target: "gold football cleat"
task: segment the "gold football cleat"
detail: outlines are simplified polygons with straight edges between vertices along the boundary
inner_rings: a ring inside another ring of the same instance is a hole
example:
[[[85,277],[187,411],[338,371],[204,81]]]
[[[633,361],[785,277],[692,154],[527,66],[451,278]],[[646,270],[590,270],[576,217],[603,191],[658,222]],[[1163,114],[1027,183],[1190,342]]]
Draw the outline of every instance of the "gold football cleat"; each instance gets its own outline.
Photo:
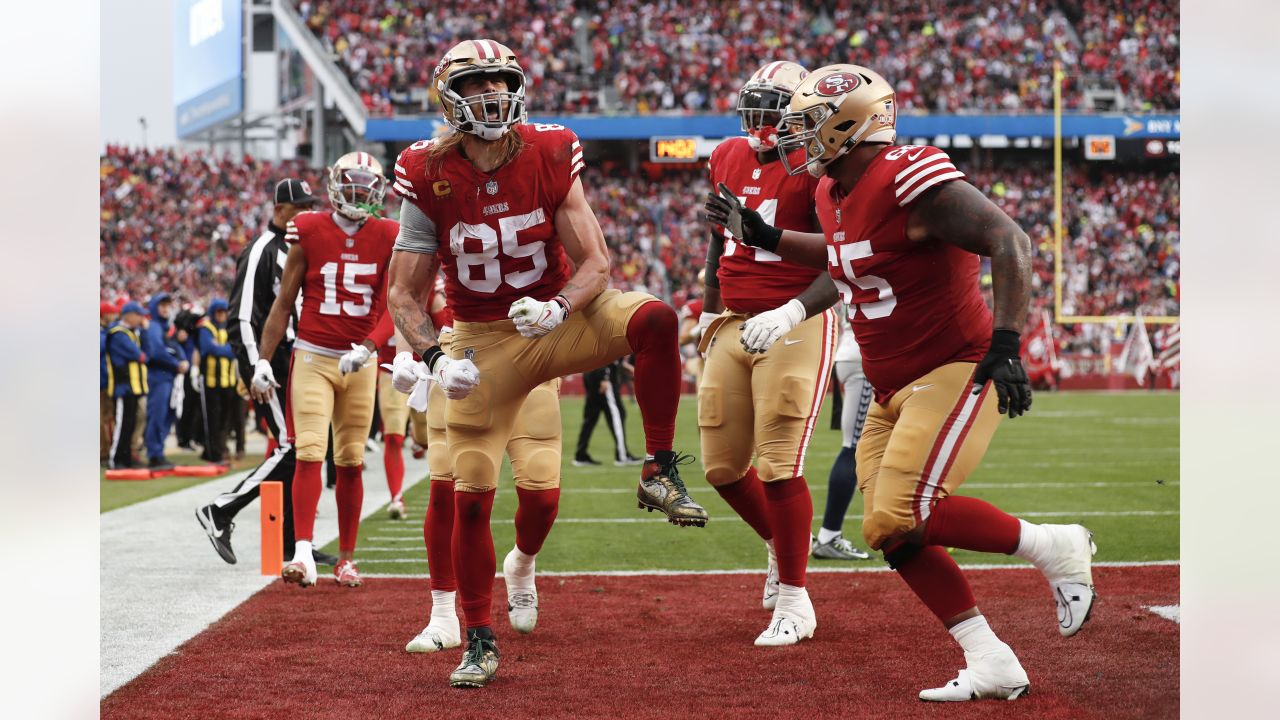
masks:
[[[665,465],[655,461],[647,461],[642,468],[642,477],[637,490],[638,507],[651,512],[655,510],[665,513],[672,525],[702,527],[708,522],[708,515],[705,509],[692,499],[679,475],[678,466],[692,462],[694,458],[688,455],[678,455]]]

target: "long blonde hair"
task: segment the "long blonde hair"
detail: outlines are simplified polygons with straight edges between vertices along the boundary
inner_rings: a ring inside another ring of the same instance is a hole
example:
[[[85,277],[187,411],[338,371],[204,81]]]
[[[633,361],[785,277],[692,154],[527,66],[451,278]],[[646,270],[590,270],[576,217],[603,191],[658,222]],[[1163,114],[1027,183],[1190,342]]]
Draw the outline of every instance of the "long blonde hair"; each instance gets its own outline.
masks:
[[[525,143],[522,137],[516,129],[519,125],[513,125],[496,143],[500,144],[499,162],[496,167],[501,167],[515,158],[523,148]],[[432,142],[428,154],[428,163],[438,165],[447,154],[459,146],[464,138],[464,133],[454,130]]]

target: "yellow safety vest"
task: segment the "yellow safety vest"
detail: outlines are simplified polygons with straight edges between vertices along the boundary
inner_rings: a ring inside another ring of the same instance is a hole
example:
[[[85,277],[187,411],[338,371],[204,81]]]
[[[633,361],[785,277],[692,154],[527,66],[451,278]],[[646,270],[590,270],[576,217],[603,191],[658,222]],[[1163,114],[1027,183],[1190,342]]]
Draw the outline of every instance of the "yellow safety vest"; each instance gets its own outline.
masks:
[[[204,379],[205,387],[212,388],[234,388],[237,382],[236,369],[236,360],[228,358],[215,356],[211,354],[204,359]],[[220,345],[225,345],[228,340],[227,329],[219,328],[206,318],[199,324],[202,328],[206,329],[212,334],[214,343]]]
[[[118,372],[121,378],[128,377],[130,389],[133,395],[144,395],[148,393],[147,374],[146,365],[135,360],[131,360],[123,365],[116,366],[108,348],[108,381],[107,394],[114,397],[116,376]],[[120,332],[124,333],[140,348],[139,338],[136,332],[122,325],[117,325],[108,330],[109,335]]]

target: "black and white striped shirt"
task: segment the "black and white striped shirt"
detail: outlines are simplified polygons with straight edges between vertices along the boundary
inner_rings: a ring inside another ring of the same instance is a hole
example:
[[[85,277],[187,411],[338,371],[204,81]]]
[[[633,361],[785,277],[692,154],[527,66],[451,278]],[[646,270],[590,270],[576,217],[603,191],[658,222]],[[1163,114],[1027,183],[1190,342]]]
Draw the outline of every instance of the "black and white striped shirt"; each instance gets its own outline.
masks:
[[[278,293],[289,248],[284,239],[285,230],[271,223],[266,231],[242,251],[237,263],[237,272],[229,303],[228,339],[238,354],[247,356],[251,366],[259,360],[258,345],[263,327]],[[285,339],[276,353],[288,353],[294,340],[297,310],[290,317]]]

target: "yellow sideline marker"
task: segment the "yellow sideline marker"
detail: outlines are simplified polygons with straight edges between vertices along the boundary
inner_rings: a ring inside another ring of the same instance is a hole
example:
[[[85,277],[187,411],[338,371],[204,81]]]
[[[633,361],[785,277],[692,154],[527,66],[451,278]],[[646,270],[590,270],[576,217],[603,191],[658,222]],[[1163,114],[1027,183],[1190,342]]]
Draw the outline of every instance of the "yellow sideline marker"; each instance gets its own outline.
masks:
[[[283,484],[279,481],[263,481],[260,486],[261,528],[261,575],[279,575],[283,564]]]

